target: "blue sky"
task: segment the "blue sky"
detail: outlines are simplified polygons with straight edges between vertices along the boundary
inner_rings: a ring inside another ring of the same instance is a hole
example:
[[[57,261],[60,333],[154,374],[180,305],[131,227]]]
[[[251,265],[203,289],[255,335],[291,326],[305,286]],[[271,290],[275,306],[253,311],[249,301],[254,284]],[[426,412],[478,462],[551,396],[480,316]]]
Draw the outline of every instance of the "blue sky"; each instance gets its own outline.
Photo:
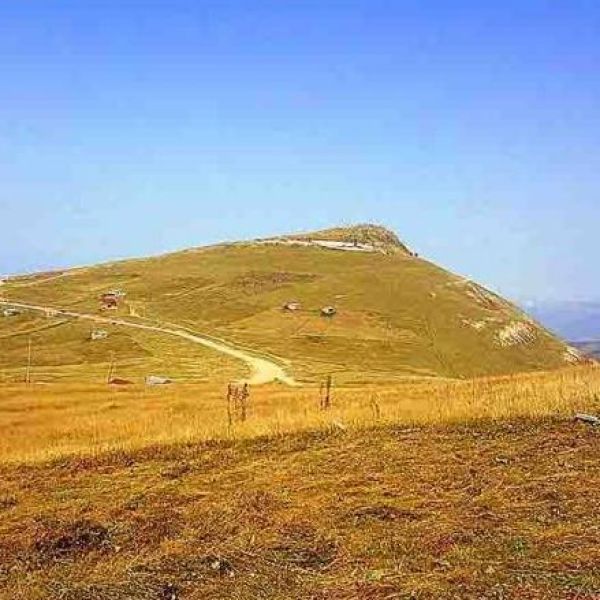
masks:
[[[600,35],[600,4],[576,0],[483,2],[463,0],[257,1],[117,1],[6,0],[0,8],[0,274],[157,253],[212,242],[366,221],[387,224],[422,255],[514,298],[600,299],[599,231],[600,227]]]

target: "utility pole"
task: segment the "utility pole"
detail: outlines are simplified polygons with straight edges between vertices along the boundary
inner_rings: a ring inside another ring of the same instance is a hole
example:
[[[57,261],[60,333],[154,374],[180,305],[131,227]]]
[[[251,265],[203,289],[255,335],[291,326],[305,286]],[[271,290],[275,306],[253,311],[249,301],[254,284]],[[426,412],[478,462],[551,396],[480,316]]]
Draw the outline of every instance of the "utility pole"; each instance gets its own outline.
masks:
[[[32,352],[32,339],[30,335],[28,338],[28,349],[27,366],[26,371],[25,382],[26,384],[30,384],[31,380],[31,374]]]

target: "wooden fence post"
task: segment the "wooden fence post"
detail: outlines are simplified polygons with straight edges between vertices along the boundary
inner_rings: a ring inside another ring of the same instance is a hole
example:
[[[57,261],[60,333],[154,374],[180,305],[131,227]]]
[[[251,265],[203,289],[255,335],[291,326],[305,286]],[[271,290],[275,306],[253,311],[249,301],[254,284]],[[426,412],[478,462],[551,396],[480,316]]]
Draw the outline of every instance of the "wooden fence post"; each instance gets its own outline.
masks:
[[[234,423],[233,422],[232,406],[233,386],[229,382],[227,390],[227,407],[228,427],[230,431]]]
[[[247,415],[247,404],[249,397],[250,393],[249,391],[249,387],[247,383],[245,383],[241,391],[241,422],[245,422]]]
[[[332,376],[328,375],[324,383],[321,383],[320,391],[320,395],[321,399],[320,406],[322,410],[326,410],[330,408],[331,404],[331,392],[333,383]]]

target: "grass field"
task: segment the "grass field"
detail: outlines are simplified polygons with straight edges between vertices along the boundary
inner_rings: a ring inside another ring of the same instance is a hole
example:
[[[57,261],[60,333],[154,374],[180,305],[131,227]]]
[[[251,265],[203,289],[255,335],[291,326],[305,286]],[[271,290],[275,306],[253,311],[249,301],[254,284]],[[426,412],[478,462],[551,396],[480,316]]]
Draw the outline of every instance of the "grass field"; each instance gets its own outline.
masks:
[[[245,422],[235,418],[232,426],[228,418],[225,383],[191,384],[162,387],[67,384],[39,385],[7,385],[0,387],[0,461],[35,461],[75,454],[95,454],[111,450],[130,450],[153,444],[170,444],[276,435],[316,428],[341,428],[354,430],[367,426],[389,424],[405,426],[456,423],[485,419],[498,420],[521,417],[571,416],[576,410],[600,410],[600,370],[595,366],[579,366],[553,372],[462,381],[415,380],[393,385],[382,385],[334,387],[330,410],[322,411],[319,387],[289,388],[279,385],[262,386],[252,389]]]
[[[213,381],[220,382],[239,378],[248,375],[244,365],[224,355],[173,337],[150,332],[103,324],[95,326],[88,322],[58,317],[47,318],[32,312],[25,312],[17,317],[0,320],[0,382],[8,383],[24,382],[28,361],[28,347],[30,340],[32,345],[31,380],[38,383],[81,382],[100,384],[106,382],[110,366],[114,359],[113,375],[139,383],[149,374],[164,374],[176,380],[191,382]],[[103,329],[109,334],[106,340],[90,341],[90,335],[93,329]]]
[[[0,599],[198,600],[203,599],[389,599],[597,599],[600,594],[599,510],[600,430],[573,421],[574,411],[600,412],[600,368],[590,364],[558,371],[464,381],[420,379],[393,385],[334,386],[329,410],[320,410],[317,387],[262,386],[251,390],[247,420],[241,423],[239,410],[228,420],[223,384],[176,385],[164,388],[120,387],[67,383],[2,385],[0,398]]]
[[[600,369],[590,366],[549,373],[461,382],[418,381],[399,385],[334,389],[330,410],[318,409],[318,390],[262,387],[252,391],[248,420],[229,427],[223,389],[216,386],[180,386],[152,390],[59,384],[44,386],[2,386],[0,393],[0,427],[4,433],[0,453],[0,597],[8,599],[276,599],[446,599],[597,599],[600,595],[600,528],[597,517],[600,506],[600,430],[572,421],[573,411],[600,412]]]

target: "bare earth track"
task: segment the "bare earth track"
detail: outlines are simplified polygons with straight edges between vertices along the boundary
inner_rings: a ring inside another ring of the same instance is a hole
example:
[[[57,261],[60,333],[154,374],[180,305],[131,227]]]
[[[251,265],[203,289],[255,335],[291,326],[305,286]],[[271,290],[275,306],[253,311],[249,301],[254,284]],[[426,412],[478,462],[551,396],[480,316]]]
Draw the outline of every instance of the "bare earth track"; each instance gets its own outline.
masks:
[[[281,366],[272,360],[254,355],[240,348],[219,340],[181,329],[158,325],[151,325],[140,323],[136,323],[119,318],[112,318],[78,312],[52,307],[0,300],[0,305],[7,306],[45,313],[57,313],[63,316],[79,319],[83,319],[99,323],[104,323],[128,327],[142,330],[160,333],[181,338],[196,344],[202,345],[216,351],[227,355],[246,363],[250,369],[251,375],[246,381],[251,385],[260,385],[277,381],[292,386],[298,384],[285,371]]]

